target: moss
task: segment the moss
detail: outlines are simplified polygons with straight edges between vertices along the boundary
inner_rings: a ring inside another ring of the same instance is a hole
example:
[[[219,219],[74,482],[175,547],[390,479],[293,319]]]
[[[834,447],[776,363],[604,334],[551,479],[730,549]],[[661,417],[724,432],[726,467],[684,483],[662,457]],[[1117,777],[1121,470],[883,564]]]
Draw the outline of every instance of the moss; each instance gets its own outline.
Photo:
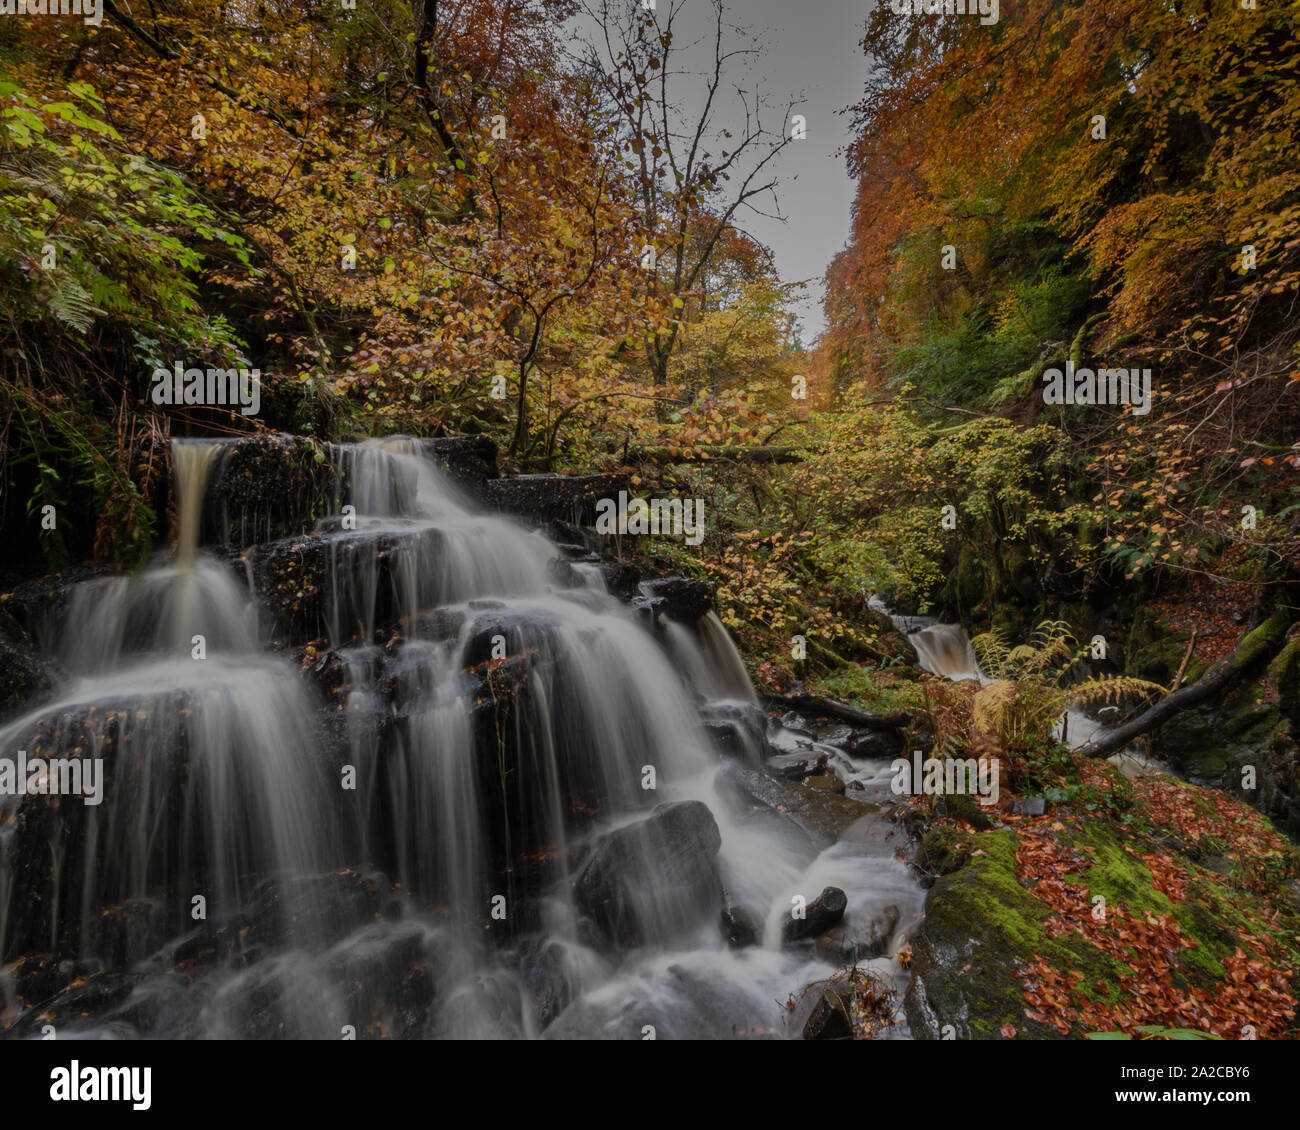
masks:
[[[1294,722],[1300,723],[1300,637],[1290,641],[1274,659],[1268,669],[1269,677],[1272,682],[1279,709]]]
[[[922,839],[919,865],[931,875],[946,875],[964,866],[970,859],[969,834],[964,834],[952,825],[945,824],[932,827]]]
[[[888,713],[896,711],[914,713],[924,706],[924,695],[918,686],[901,672],[885,671],[865,666],[853,665],[817,679],[812,688],[813,692],[842,701],[870,713]],[[914,657],[909,647],[908,656]]]
[[[1091,865],[1082,872],[1063,876],[1065,882],[1086,887],[1090,897],[1099,894],[1105,897],[1108,906],[1122,903],[1139,912],[1148,910],[1156,914],[1170,915],[1174,906],[1167,897],[1154,888],[1149,870],[1137,859],[1123,850],[1124,839],[1114,827],[1096,822],[1070,824],[1062,839],[1076,849],[1090,849],[1086,853]]]
[[[1000,829],[975,835],[969,842],[970,856],[964,865],[938,879],[928,895],[925,920],[913,940],[914,974],[906,1004],[909,1021],[918,1036],[937,1036],[945,1024],[953,1024],[961,1037],[998,1038],[1009,1023],[1025,1038],[1052,1037],[1060,1033],[1027,1019],[1018,968],[1042,958],[1052,969],[1081,973],[1073,992],[1090,1001],[1116,1004],[1124,994],[1119,980],[1133,972],[1129,964],[1099,948],[1074,929],[1049,938],[1046,925],[1055,911],[1016,878],[1016,854],[1021,839],[1015,831]],[[1150,869],[1128,849],[1143,855],[1161,846],[1099,820],[1055,822],[1050,826],[1063,843],[1089,860],[1084,869],[1060,877],[1077,888],[1083,905],[1102,894],[1109,908],[1124,907],[1131,915],[1153,914],[1171,918],[1194,944],[1177,955],[1173,984],[1210,987],[1226,978],[1223,962],[1239,948],[1242,936],[1271,937],[1293,962],[1300,958],[1300,941],[1284,926],[1270,925],[1269,910],[1185,858],[1174,858],[1188,876],[1183,898],[1176,900],[1156,888]]]
[[[1190,636],[1188,632],[1180,632],[1167,625],[1154,613],[1147,609],[1140,609],[1136,615],[1125,642],[1124,674],[1145,679],[1167,686],[1171,685],[1181,666]],[[1183,684],[1195,681],[1204,671],[1204,663],[1193,654],[1183,675]]]
[[[1012,831],[998,830],[979,834],[974,845],[984,854],[972,857],[966,866],[938,881],[927,898],[925,923],[913,940],[914,974],[905,1005],[914,1034],[935,1036],[949,1022],[966,1038],[1000,1038],[1004,1025],[1012,1025],[1020,1036],[1031,1038],[1057,1038],[1058,1031],[1026,1018],[1022,982],[1015,974],[1017,967],[1041,958],[1054,968],[1078,971],[1088,993],[1111,1001],[1118,992],[1119,975],[1127,969],[1071,932],[1052,939],[1045,930],[1052,909],[1017,880],[1015,857],[1020,837]]]
[[[986,830],[992,825],[988,814],[982,805],[970,794],[954,794],[940,799],[939,804],[941,815],[966,823],[979,830]]]

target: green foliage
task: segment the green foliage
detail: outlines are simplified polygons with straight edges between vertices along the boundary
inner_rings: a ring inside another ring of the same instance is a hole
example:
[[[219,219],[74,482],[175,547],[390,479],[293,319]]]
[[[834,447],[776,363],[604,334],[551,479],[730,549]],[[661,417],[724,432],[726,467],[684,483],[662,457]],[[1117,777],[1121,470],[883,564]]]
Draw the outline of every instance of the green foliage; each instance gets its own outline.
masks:
[[[148,428],[133,417],[149,386],[146,374],[170,356],[201,350],[216,356],[242,352],[226,320],[206,315],[198,299],[197,273],[208,248],[217,248],[227,261],[248,267],[248,250],[176,174],[123,147],[92,88],[73,82],[63,100],[41,102],[5,80],[0,85],[0,335],[7,346],[0,364],[0,437],[10,468],[33,466],[29,514],[48,504],[65,514],[87,495],[98,518],[94,550],[130,562],[139,561],[151,546],[156,518],[132,472],[132,445]],[[60,530],[44,540],[49,567],[66,564],[70,551]],[[131,406],[117,428],[104,427],[104,416]]]

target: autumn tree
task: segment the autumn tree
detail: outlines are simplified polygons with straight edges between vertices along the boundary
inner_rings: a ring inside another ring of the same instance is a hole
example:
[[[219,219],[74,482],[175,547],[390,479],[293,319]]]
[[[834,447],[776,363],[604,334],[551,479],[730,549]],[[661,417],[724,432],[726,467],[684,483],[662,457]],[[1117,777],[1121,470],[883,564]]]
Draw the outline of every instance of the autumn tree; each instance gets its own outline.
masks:
[[[707,61],[697,70],[681,42],[685,0],[647,8],[633,0],[586,0],[583,7],[593,27],[585,59],[591,73],[599,78],[610,112],[618,117],[628,170],[631,174],[644,243],[643,261],[647,316],[643,339],[646,360],[657,388],[667,386],[671,359],[682,332],[682,311],[699,286],[719,245],[740,215],[777,207],[777,159],[793,139],[790,119],[795,103],[787,104],[778,121],[769,98],[759,89],[730,88],[736,67],[753,67],[762,51],[729,24],[726,0],[711,0]]]

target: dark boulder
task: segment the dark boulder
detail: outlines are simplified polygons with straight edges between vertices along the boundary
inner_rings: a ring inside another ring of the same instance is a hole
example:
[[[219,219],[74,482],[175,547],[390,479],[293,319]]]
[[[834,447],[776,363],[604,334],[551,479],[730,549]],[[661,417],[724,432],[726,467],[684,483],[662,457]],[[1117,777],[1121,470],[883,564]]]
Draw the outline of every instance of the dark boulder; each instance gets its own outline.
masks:
[[[873,914],[849,915],[838,925],[825,932],[817,941],[817,950],[820,955],[837,965],[846,965],[883,956],[887,953],[900,918],[898,905],[889,904]]]
[[[0,724],[20,715],[41,700],[51,695],[55,684],[53,672],[50,666],[30,649],[14,643],[0,635]]]
[[[845,1001],[836,989],[828,988],[823,991],[806,1022],[802,1033],[804,1040],[821,1040],[852,1039],[855,1033],[851,1017]]]
[[[724,936],[732,949],[758,945],[762,937],[762,927],[745,908],[737,905],[731,905],[724,908],[721,915],[721,925]]]
[[[598,501],[607,498],[617,499],[619,491],[628,489],[627,477],[620,475],[599,475],[567,476],[548,474],[516,476],[484,482],[480,489],[480,498],[486,506],[542,524],[559,521],[578,526],[593,524],[597,516],[596,509]]]
[[[484,435],[457,435],[453,436],[424,438],[415,441],[417,449],[424,457],[435,463],[444,474],[464,484],[475,485],[498,476],[498,449],[494,441]]]
[[[847,905],[847,896],[841,888],[827,886],[818,897],[804,907],[802,917],[796,917],[794,908],[788,913],[782,929],[783,940],[788,943],[813,938],[836,926],[843,918]]]
[[[711,583],[691,578],[669,577],[646,581],[641,586],[642,592],[649,598],[663,598],[664,603],[660,607],[663,614],[676,621],[692,625],[713,608],[715,588]]]
[[[381,918],[390,900],[392,885],[382,872],[362,872],[350,869],[329,874],[271,878],[262,882],[254,892],[246,915],[248,923],[246,937],[250,945],[263,944],[277,947],[286,944],[315,945],[332,943],[358,927]]]
[[[703,921],[716,921],[721,909],[722,889],[715,862],[722,838],[709,807],[695,800],[659,805],[649,817],[601,836],[573,884],[579,907],[595,921],[609,940],[628,945],[649,941],[667,941],[698,928]]]
[[[607,589],[614,595],[629,601],[638,594],[641,575],[640,568],[631,562],[619,561],[605,562],[602,568]]]

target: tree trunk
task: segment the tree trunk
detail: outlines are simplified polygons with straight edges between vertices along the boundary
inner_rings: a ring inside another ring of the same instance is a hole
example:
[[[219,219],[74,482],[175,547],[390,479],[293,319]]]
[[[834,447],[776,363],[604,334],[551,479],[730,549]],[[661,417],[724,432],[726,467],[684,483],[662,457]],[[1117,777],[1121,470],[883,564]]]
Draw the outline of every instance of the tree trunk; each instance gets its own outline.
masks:
[[[824,697],[800,694],[796,695],[766,695],[766,700],[770,705],[804,711],[815,716],[834,718],[860,728],[879,730],[897,729],[908,724],[911,716],[900,711],[881,715],[868,713]]]
[[[1284,644],[1293,621],[1294,611],[1281,607],[1262,624],[1245,636],[1234,651],[1213,665],[1203,678],[1171,694],[1150,708],[1137,718],[1121,726],[1098,741],[1080,748],[1076,753],[1084,757],[1106,757],[1120,749],[1135,738],[1152,730],[1183,710],[1199,704],[1233,686],[1279,651]]]

